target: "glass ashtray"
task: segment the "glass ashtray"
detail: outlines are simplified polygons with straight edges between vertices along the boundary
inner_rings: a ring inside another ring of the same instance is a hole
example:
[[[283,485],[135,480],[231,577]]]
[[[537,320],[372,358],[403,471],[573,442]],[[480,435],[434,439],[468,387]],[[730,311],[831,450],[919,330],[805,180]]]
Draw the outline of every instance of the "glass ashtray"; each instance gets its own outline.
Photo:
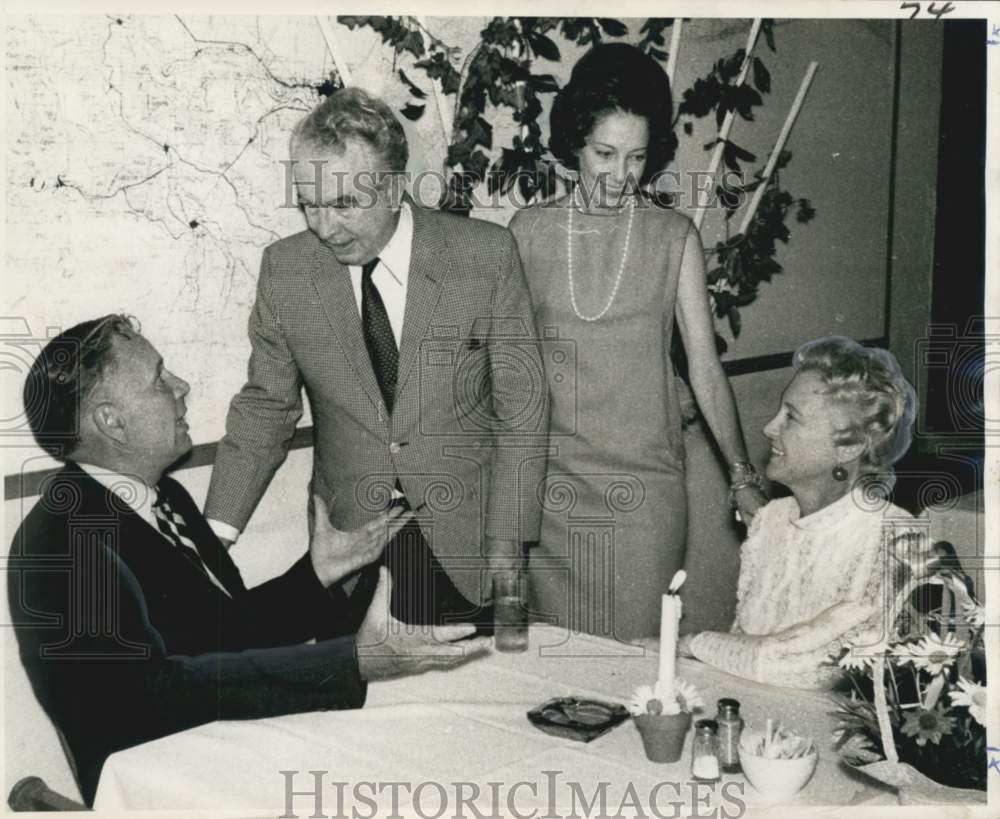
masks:
[[[528,719],[536,727],[551,735],[583,742],[590,742],[630,718],[627,709],[622,705],[597,700],[572,697],[559,697],[548,701],[527,712]]]

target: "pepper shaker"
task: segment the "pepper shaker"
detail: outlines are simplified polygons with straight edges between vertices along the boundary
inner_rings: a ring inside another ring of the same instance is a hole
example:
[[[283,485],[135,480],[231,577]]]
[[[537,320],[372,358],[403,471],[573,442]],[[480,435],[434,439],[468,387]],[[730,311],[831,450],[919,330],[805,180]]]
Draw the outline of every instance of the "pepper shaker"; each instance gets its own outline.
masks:
[[[739,758],[739,743],[743,725],[743,721],[740,714],[740,702],[731,698],[719,699],[717,704],[718,710],[716,721],[718,725],[718,736],[719,758],[722,772],[735,773],[740,772],[741,768]]]

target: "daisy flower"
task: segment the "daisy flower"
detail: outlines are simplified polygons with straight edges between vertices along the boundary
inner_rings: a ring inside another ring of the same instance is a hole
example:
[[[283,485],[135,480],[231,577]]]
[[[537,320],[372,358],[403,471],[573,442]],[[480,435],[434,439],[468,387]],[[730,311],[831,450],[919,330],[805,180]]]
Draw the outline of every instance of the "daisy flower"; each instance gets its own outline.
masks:
[[[902,727],[902,732],[908,736],[915,737],[918,745],[923,747],[929,740],[934,744],[939,744],[943,735],[950,734],[955,726],[955,718],[944,716],[940,706],[932,710],[921,708],[907,715],[906,719]]]
[[[690,712],[697,708],[704,707],[703,701],[695,687],[678,678],[675,682],[674,689],[668,697],[658,681],[654,686],[645,685],[639,686],[635,691],[627,708],[634,717],[646,714],[659,715],[675,715],[683,711]]]
[[[944,639],[932,632],[917,643],[904,644],[894,648],[893,653],[902,660],[912,662],[916,668],[925,670],[933,676],[940,674],[953,663],[956,657],[964,647],[964,642],[956,638],[954,634],[948,633]]]
[[[690,713],[696,709],[704,707],[704,703],[697,689],[692,685],[679,678],[675,679],[675,699],[679,706],[680,710]]]
[[[973,602],[965,602],[962,606],[963,613],[967,622],[975,628],[981,627],[984,623],[985,619],[985,612],[984,607]]]
[[[971,716],[981,725],[985,725],[985,711],[987,699],[987,687],[961,677],[958,684],[959,691],[951,691],[949,695],[953,705],[967,707]]]
[[[873,645],[867,646],[844,645],[847,650],[838,662],[839,667],[846,670],[864,671],[872,668],[876,659],[880,657],[888,657],[891,652],[889,644],[884,640]]]
[[[660,687],[658,682],[655,686],[643,685],[639,686],[635,691],[629,704],[628,709],[633,716],[638,716],[646,714],[658,714],[663,712],[663,702],[660,696]]]

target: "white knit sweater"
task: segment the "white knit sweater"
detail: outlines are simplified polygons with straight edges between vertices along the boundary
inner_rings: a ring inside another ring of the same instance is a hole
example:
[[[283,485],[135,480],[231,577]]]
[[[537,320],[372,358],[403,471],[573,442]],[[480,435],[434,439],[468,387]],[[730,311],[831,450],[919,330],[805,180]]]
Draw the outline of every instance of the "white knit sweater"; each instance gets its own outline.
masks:
[[[893,596],[910,575],[910,566],[929,546],[922,526],[905,510],[856,490],[817,512],[801,518],[797,502],[791,497],[772,501],[757,514],[742,547],[736,618],[730,633],[702,632],[691,639],[691,651],[698,659],[733,674],[766,683],[797,688],[827,687],[837,675],[832,659],[846,642],[875,646],[893,626]]]

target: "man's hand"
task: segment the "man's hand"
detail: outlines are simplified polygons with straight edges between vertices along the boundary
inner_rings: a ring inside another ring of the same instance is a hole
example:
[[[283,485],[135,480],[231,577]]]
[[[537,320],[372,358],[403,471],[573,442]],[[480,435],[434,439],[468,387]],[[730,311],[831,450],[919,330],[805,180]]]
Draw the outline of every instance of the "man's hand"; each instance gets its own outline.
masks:
[[[677,646],[676,652],[678,657],[689,658],[696,658],[691,648],[691,642],[695,634],[685,634],[680,637]]]
[[[432,627],[428,626],[408,626],[392,617],[389,610],[392,582],[387,569],[381,566],[379,581],[372,601],[356,636],[359,670],[363,679],[374,680],[455,666],[488,649],[491,643],[490,638],[484,637],[462,640],[475,632],[475,627],[471,624]]]
[[[327,587],[377,559],[391,539],[413,516],[409,513],[403,513],[401,506],[394,508],[358,529],[346,532],[337,529],[331,525],[327,505],[318,495],[314,495],[312,514],[309,527],[310,535],[309,551],[312,564],[317,576],[322,584]]]

